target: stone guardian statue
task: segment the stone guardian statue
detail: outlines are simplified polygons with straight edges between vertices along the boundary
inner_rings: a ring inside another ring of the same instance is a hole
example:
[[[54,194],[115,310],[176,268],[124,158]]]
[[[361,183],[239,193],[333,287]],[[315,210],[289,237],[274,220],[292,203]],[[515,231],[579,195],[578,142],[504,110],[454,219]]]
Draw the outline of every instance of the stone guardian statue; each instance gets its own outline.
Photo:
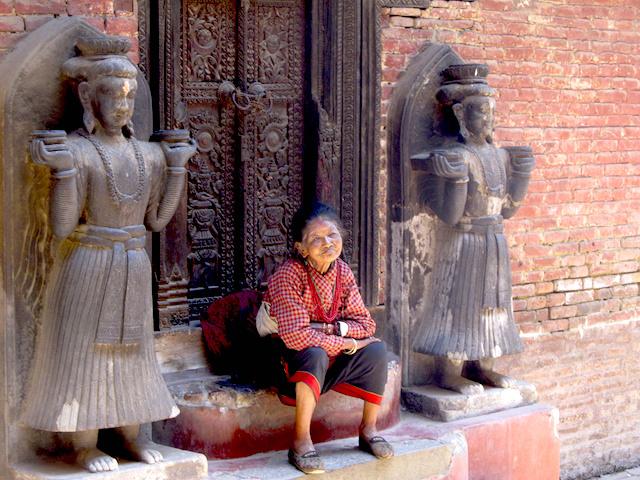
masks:
[[[507,388],[513,385],[513,380],[493,370],[494,358],[523,351],[518,329],[514,322],[511,300],[511,273],[506,239],[503,233],[503,219],[513,217],[524,198],[535,161],[530,147],[515,147],[499,148],[493,144],[495,92],[487,83],[488,67],[482,64],[449,65],[442,73],[444,81],[436,93],[436,100],[457,130],[456,134],[446,137],[438,147],[411,157],[413,169],[427,174],[431,179],[425,197],[430,208],[438,217],[432,277],[426,307],[414,336],[413,350],[435,357],[434,381],[438,386],[465,394],[481,393],[484,385]]]
[[[144,142],[134,139],[131,121],[136,90],[137,69],[126,56],[131,44],[125,38],[98,36],[77,42],[79,54],[62,65],[63,74],[72,84],[84,109],[83,128],[68,135],[63,131],[35,131],[29,148],[33,161],[49,167],[51,173],[50,222],[56,241],[54,266],[46,284],[45,299],[22,421],[32,428],[52,432],[69,432],[78,464],[92,472],[112,471],[118,467],[115,455],[152,464],[163,460],[159,451],[138,437],[140,424],[177,416],[179,412],[160,374],[155,357],[153,341],[152,282],[151,265],[144,247],[146,230],[158,231],[166,225],[176,210],[185,183],[186,163],[197,149],[186,131],[166,131],[161,142]],[[98,432],[109,428],[116,441],[105,442],[113,451],[98,450]]]

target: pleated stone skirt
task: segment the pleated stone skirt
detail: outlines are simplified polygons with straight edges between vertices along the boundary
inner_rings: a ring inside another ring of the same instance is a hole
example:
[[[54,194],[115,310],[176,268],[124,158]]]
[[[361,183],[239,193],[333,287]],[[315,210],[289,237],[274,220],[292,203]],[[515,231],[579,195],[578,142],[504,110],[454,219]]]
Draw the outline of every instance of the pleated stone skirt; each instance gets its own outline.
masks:
[[[523,351],[518,329],[514,322],[511,298],[511,273],[507,245],[501,223],[469,224],[453,227],[442,225],[437,235],[433,272],[428,296],[423,313],[417,322],[413,348],[417,352],[459,360],[475,360],[498,357]]]
[[[136,263],[146,265],[145,284],[137,285],[140,297],[146,299],[144,336],[140,343],[132,345],[99,345],[95,343],[99,314],[112,255],[111,248],[89,246],[66,240],[62,245],[51,275],[36,344],[36,352],[22,418],[24,423],[34,428],[47,431],[70,432],[140,424],[176,416],[179,412],[159,372],[153,346],[153,324],[151,290],[151,267],[145,251],[141,248],[128,254],[144,256],[146,260],[137,259]]]

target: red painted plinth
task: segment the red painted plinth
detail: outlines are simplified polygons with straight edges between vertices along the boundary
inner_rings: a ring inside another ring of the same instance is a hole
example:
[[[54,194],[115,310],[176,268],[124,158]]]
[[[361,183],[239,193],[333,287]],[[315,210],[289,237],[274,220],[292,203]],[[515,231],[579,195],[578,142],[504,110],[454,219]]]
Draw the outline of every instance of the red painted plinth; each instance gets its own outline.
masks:
[[[206,401],[197,402],[177,401],[181,411],[179,417],[153,424],[153,439],[159,443],[205,454],[209,459],[237,458],[268,451],[289,449],[293,432],[295,408],[281,404],[275,393],[263,390],[253,391],[225,391],[213,393]],[[334,392],[329,392],[321,396],[312,421],[312,436],[315,443],[355,436],[361,420],[363,401]],[[400,367],[397,361],[390,361],[387,384],[378,422],[379,428],[387,428],[399,422]]]
[[[461,431],[465,436],[468,447],[468,480],[557,480],[560,476],[560,442],[558,434],[558,411],[553,407],[542,405],[532,405],[467,419],[444,423],[433,423],[425,434],[435,439],[451,431]]]
[[[560,442],[557,429],[558,425],[557,411],[542,408],[519,416],[517,410],[496,414],[485,424],[468,425],[463,429],[468,442],[469,458],[470,480],[518,479],[527,480],[537,479],[544,480],[557,480],[560,475]]]

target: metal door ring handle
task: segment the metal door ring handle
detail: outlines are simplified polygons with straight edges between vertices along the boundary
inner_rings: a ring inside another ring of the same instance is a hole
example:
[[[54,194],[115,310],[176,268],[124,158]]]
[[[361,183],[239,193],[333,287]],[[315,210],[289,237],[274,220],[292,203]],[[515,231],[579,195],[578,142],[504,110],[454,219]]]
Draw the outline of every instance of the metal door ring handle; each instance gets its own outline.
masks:
[[[269,93],[260,82],[254,82],[249,85],[247,92],[243,92],[240,87],[236,87],[230,80],[224,80],[219,87],[219,92],[224,95],[229,96],[236,107],[240,110],[245,111],[252,110],[263,111],[267,113],[271,111],[273,102]]]

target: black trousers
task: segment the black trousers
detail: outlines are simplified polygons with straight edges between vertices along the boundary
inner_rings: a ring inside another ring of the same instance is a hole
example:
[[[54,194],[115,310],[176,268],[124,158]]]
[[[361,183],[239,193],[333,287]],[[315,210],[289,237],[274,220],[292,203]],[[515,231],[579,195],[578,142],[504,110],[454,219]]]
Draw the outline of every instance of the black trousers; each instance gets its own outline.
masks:
[[[387,379],[387,362],[386,345],[382,342],[374,342],[359,350],[353,355],[340,354],[336,357],[329,357],[323,349],[318,347],[310,347],[299,351],[286,349],[283,344],[282,360],[287,378],[287,382],[279,388],[279,397],[284,404],[295,406],[295,384],[301,381],[308,385],[312,390],[317,401],[322,393],[332,390],[379,405],[382,400]]]

